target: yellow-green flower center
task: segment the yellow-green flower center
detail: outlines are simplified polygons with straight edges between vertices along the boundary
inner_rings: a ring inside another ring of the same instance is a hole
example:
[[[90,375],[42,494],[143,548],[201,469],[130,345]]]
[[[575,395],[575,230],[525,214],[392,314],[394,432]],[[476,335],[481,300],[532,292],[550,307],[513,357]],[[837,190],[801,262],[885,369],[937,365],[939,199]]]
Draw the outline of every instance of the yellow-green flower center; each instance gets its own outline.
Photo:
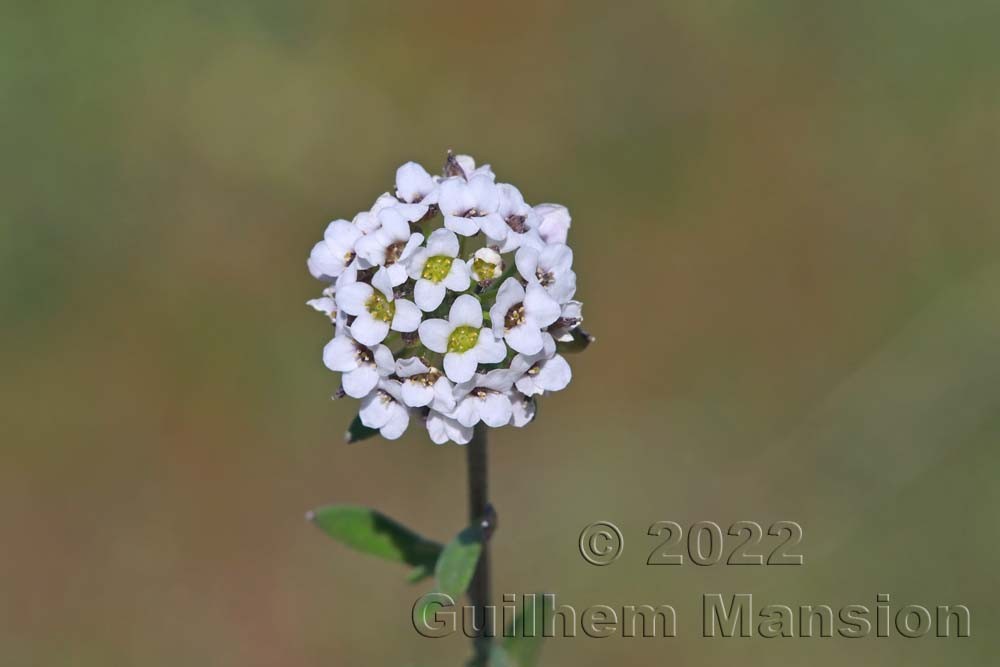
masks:
[[[473,262],[473,271],[476,275],[479,281],[485,281],[492,280],[495,276],[497,266],[480,258],[476,258]]]
[[[459,326],[452,331],[448,341],[448,352],[464,353],[471,349],[476,345],[480,333],[478,329],[468,326]]]
[[[428,259],[425,264],[422,273],[422,278],[429,280],[435,283],[439,283],[446,278],[450,271],[453,262],[453,258],[448,256],[436,256]]]
[[[378,290],[374,290],[373,295],[366,301],[366,308],[371,315],[376,319],[390,324],[395,314],[395,303],[389,300]]]

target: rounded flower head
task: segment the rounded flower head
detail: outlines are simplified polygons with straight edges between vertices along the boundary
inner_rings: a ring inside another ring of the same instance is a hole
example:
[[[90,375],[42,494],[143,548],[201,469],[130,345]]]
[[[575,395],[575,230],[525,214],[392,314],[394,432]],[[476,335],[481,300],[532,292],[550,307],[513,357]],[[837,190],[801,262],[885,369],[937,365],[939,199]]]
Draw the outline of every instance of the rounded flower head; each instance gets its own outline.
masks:
[[[380,195],[370,209],[328,224],[322,239],[312,249],[307,262],[310,273],[325,284],[321,296],[307,303],[333,323],[333,337],[323,349],[323,364],[340,375],[340,394],[359,399],[359,422],[388,439],[399,438],[413,421],[436,443],[469,443],[476,425],[524,427],[535,418],[539,397],[567,388],[572,376],[565,352],[582,350],[594,339],[581,330],[582,305],[577,299],[572,249],[566,244],[571,220],[566,208],[556,204],[529,205],[515,186],[499,182],[489,165],[478,166],[470,156],[449,154],[440,175],[433,175],[416,162],[406,162],[396,171],[394,192]]]

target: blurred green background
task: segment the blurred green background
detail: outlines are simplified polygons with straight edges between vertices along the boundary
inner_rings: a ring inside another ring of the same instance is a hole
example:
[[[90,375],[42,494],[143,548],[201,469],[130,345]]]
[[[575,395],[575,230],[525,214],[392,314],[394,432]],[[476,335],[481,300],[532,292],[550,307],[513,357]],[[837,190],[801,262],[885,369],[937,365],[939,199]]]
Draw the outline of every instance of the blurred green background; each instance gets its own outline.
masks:
[[[434,446],[414,428],[401,441],[343,445],[341,437],[355,404],[328,401],[339,380],[320,363],[330,327],[304,305],[319,289],[304,261],[329,219],[351,216],[391,186],[394,167],[412,158],[436,169],[448,148],[470,153],[519,186],[529,201],[569,205],[581,296],[596,346],[572,360],[575,383],[543,404],[531,428],[496,432],[491,445],[493,493],[501,524],[493,542],[496,592],[552,591],[573,606],[672,603],[681,619],[678,639],[548,640],[544,665],[672,664],[989,665],[996,661],[1000,403],[1000,47],[997,3],[595,2],[176,2],[37,3],[6,0],[0,9],[0,412],[0,576],[0,657],[5,665],[457,665],[468,654],[465,639],[421,639],[410,626],[409,607],[423,588],[406,585],[403,569],[347,551],[302,520],[305,510],[334,501],[372,504],[436,539],[448,539],[464,522],[464,450]],[[753,592],[767,602],[874,606],[876,593],[891,593],[894,604],[967,604],[973,617],[972,639],[700,639],[700,594]],[[799,568],[647,567],[653,521],[800,521],[806,564]],[[626,553],[611,567],[592,568],[576,552],[580,529],[598,518],[613,520],[625,531]]]

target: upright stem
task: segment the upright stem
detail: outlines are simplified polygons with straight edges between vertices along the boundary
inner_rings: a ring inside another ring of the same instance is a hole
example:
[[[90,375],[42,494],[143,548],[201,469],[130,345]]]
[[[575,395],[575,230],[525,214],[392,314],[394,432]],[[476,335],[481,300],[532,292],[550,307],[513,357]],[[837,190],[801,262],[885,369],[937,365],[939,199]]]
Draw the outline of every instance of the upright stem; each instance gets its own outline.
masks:
[[[488,664],[492,627],[487,627],[487,621],[490,617],[485,608],[491,604],[491,587],[488,538],[483,544],[481,555],[468,592],[479,632],[473,640],[475,652],[471,665],[484,666]],[[481,521],[487,516],[489,507],[488,489],[487,430],[486,424],[481,423],[475,426],[472,439],[466,447],[467,457],[469,512],[470,523]]]

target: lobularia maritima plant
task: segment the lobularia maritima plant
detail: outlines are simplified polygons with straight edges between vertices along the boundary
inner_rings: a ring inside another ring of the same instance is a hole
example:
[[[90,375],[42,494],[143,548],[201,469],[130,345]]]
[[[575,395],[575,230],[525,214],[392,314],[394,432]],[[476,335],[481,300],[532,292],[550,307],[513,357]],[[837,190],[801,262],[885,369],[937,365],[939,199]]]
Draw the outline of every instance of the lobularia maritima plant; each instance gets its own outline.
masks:
[[[306,262],[312,275],[327,284],[320,297],[307,303],[332,321],[335,334],[323,350],[323,362],[342,376],[337,395],[360,399],[360,409],[345,437],[351,443],[379,434],[386,439],[398,439],[412,423],[425,427],[432,442],[467,445],[470,525],[446,546],[425,539],[373,510],[350,506],[327,506],[308,515],[327,533],[354,548],[414,566],[413,581],[435,574],[439,591],[457,597],[467,592],[481,619],[491,601],[486,542],[495,527],[495,513],[487,501],[486,436],[488,428],[524,427],[535,418],[537,398],[566,388],[572,373],[563,353],[581,351],[594,339],[582,330],[582,305],[577,299],[572,249],[566,244],[571,221],[567,208],[556,204],[528,205],[515,186],[498,182],[489,164],[477,167],[472,157],[448,153],[442,176],[433,176],[417,163],[408,161],[396,171],[395,194],[383,193],[369,210],[330,223]],[[519,636],[494,645],[489,627],[476,638],[473,665],[530,665],[537,652],[524,643],[538,641]]]

